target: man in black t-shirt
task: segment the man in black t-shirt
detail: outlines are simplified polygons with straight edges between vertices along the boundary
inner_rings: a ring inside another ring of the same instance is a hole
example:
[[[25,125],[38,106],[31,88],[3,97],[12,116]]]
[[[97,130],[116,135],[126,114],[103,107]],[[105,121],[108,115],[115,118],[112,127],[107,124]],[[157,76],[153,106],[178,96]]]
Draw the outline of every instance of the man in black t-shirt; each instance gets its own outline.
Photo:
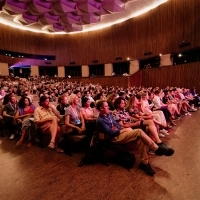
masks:
[[[14,117],[16,112],[18,108],[16,98],[14,95],[11,95],[9,98],[9,103],[4,106],[3,111],[3,118],[6,126],[11,134],[10,139],[14,139],[16,130],[16,125],[14,123]]]

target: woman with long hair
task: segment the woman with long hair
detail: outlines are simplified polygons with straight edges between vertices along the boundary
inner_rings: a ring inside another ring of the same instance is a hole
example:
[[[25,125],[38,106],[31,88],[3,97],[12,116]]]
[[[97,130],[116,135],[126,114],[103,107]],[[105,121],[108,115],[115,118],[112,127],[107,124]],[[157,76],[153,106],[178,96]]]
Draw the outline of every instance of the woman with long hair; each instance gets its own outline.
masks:
[[[109,95],[107,99],[107,101],[109,108],[110,111],[114,111],[115,109],[114,104],[115,100],[117,97],[118,96],[114,93],[113,93]]]
[[[20,139],[16,144],[18,146],[22,144],[24,140],[26,134],[29,127],[31,127],[32,123],[32,120],[31,122],[30,117],[33,117],[34,109],[35,111],[35,106],[32,104],[31,103],[30,98],[26,97],[23,97],[19,100],[18,105],[18,109],[15,115],[15,120],[22,120],[21,134],[21,138]],[[29,138],[28,147],[31,147],[31,135],[29,132]]]

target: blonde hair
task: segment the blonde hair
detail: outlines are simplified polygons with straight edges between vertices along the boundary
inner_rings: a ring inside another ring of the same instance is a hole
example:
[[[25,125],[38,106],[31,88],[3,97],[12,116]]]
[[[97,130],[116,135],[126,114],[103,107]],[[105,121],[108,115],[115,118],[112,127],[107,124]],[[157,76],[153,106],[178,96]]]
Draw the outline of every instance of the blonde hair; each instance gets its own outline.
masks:
[[[77,95],[75,94],[71,94],[68,98],[68,103],[71,105],[76,96],[77,98]]]

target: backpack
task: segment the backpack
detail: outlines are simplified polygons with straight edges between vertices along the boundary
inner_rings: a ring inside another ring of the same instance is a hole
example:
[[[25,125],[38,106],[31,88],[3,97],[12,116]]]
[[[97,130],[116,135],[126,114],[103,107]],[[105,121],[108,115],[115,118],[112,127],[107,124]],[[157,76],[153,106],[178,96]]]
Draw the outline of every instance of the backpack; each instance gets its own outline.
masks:
[[[58,147],[62,149],[66,155],[72,156],[72,155],[71,151],[74,144],[74,142],[71,138],[67,137],[63,138],[58,144]]]
[[[101,148],[98,147],[98,145],[94,145],[90,147],[82,158],[78,166],[79,167],[83,166],[85,164],[87,165],[96,163],[100,161],[102,156],[102,152]]]
[[[127,169],[129,170],[127,171],[131,171],[128,169],[131,169],[133,166],[135,162],[135,155],[129,152],[121,151],[120,151],[116,153],[116,160],[117,164],[118,164],[123,167]]]

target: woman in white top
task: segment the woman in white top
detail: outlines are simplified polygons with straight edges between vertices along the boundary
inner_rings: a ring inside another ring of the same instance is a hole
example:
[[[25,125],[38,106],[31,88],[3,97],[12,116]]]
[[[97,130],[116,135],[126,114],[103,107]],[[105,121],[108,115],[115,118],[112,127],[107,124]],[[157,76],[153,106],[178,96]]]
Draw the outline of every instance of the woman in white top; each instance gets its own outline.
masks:
[[[164,135],[169,135],[167,130],[163,129],[166,128],[167,128],[167,124],[166,119],[162,110],[157,110],[153,111],[151,110],[154,105],[152,104],[150,105],[148,101],[148,93],[146,92],[141,92],[143,93],[139,93],[141,94],[141,99],[140,101],[141,105],[141,109],[143,112],[144,113],[148,115],[149,114],[151,114],[155,119],[153,120],[155,124],[156,124],[158,129],[160,133],[161,138],[162,137],[164,133]]]

